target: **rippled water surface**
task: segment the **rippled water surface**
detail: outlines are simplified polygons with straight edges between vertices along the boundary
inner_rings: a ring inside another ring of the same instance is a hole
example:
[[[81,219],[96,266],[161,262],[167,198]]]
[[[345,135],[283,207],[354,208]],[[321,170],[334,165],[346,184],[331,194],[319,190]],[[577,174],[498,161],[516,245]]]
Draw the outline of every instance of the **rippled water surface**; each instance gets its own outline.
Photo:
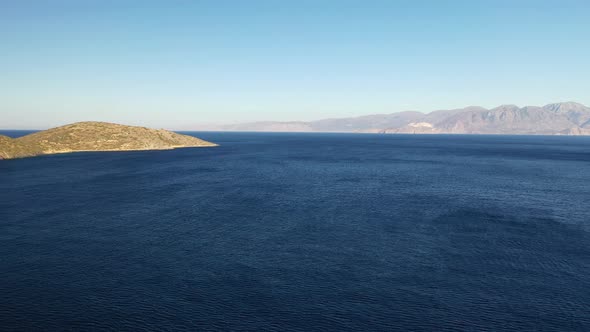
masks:
[[[192,330],[342,331],[439,330],[498,331],[507,330],[590,331],[590,138],[575,137],[435,136],[316,134],[199,133],[200,137],[220,143],[220,147],[163,151],[66,154],[0,162],[0,330]]]

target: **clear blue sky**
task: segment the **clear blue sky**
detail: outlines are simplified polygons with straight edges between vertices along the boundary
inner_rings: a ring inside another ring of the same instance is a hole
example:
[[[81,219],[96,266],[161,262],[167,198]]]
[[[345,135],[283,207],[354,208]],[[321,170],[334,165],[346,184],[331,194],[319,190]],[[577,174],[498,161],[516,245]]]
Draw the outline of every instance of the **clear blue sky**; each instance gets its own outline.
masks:
[[[184,130],[200,123],[231,123],[258,120],[306,120],[408,110],[429,111],[475,105],[491,107],[506,103],[521,105],[542,105],[550,102],[577,101],[590,106],[590,1],[556,0],[383,1],[253,0],[171,1],[80,0],[62,1],[0,0],[0,128],[43,128],[83,120],[100,120]]]

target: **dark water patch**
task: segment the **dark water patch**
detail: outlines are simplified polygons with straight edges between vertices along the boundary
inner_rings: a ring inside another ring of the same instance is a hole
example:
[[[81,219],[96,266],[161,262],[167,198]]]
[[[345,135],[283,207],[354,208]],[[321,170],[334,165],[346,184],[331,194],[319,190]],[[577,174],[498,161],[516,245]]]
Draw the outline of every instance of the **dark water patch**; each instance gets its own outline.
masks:
[[[218,148],[112,153],[76,153],[0,162],[0,235],[1,279],[0,324],[3,330],[148,330],[389,331],[393,330],[488,331],[534,330],[555,331],[585,331],[590,329],[590,258],[590,229],[587,203],[590,192],[590,169],[585,158],[590,145],[586,139],[561,137],[458,136],[216,133],[197,133],[199,137],[222,144]]]

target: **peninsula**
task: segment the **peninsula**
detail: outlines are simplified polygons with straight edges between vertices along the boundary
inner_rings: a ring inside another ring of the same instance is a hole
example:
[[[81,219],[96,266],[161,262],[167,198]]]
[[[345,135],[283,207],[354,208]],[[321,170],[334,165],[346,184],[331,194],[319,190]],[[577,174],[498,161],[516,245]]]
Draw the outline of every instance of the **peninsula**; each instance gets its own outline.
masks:
[[[192,136],[184,135],[165,130],[160,130],[102,122],[80,122],[38,132],[17,138],[12,138],[0,135],[0,159],[10,159],[28,157],[40,155],[89,151],[126,151],[149,150],[161,150],[190,147],[212,147],[218,145]]]

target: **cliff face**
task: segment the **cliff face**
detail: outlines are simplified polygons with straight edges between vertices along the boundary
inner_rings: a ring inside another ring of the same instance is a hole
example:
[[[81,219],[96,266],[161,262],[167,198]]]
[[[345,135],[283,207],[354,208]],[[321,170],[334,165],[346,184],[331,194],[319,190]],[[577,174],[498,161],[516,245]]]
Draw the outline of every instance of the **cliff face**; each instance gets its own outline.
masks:
[[[122,151],[171,149],[185,147],[209,147],[217,145],[191,136],[183,135],[164,130],[159,130],[101,122],[80,122],[35,133],[14,139],[0,135],[0,158],[5,159],[18,158],[45,154],[49,154],[86,151]]]

